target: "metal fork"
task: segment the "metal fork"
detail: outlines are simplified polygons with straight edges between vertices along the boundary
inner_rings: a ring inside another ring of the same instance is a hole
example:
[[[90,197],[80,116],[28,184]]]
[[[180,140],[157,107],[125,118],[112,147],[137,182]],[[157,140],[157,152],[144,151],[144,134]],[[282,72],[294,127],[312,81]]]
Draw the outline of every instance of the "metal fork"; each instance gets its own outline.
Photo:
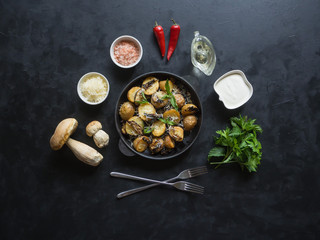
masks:
[[[119,177],[129,179],[142,181],[160,184],[165,185],[167,185],[175,187],[175,188],[180,190],[185,191],[196,193],[203,194],[204,190],[204,187],[191,183],[183,181],[176,182],[172,183],[167,182],[163,182],[151,179],[135,176],[117,172],[111,172],[110,175],[114,177]]]
[[[205,174],[208,172],[206,166],[200,166],[202,167],[198,167],[187,169],[178,174],[177,176],[166,180],[163,182],[170,182],[179,179],[187,179],[201,175]],[[117,195],[118,198],[122,198],[133,194],[159,185],[158,183],[154,183],[156,184],[152,184],[145,186],[137,188],[122,192]]]

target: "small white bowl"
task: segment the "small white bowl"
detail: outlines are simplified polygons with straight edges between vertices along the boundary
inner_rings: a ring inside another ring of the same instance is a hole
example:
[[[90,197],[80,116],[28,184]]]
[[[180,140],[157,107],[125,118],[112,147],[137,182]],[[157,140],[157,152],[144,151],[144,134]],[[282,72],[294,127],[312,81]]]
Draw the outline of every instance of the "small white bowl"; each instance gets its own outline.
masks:
[[[143,54],[143,50],[142,46],[139,41],[135,38],[131,36],[127,35],[122,35],[124,36],[121,36],[116,39],[115,39],[110,48],[110,55],[113,62],[118,66],[122,68],[131,68],[135,66],[139,63],[141,59]],[[117,44],[122,41],[129,41],[134,43],[138,48],[140,53],[138,59],[133,64],[129,65],[123,65],[117,62],[114,55],[114,49]]]
[[[77,91],[79,96],[82,101],[90,105],[97,105],[103,102],[108,96],[110,89],[110,85],[106,77],[103,75],[97,72],[89,72],[82,76],[78,82],[77,87]],[[96,77],[98,76],[104,80],[107,84],[107,89],[105,97],[98,102],[94,102],[88,101],[88,100],[83,94],[80,88],[81,83],[87,79],[91,78],[92,77]]]
[[[239,70],[233,70],[226,73],[216,80],[213,86],[214,89],[219,96],[219,100],[223,102],[223,103],[227,109],[235,109],[241,106],[247,102],[251,97],[253,93],[253,88],[243,72]]]

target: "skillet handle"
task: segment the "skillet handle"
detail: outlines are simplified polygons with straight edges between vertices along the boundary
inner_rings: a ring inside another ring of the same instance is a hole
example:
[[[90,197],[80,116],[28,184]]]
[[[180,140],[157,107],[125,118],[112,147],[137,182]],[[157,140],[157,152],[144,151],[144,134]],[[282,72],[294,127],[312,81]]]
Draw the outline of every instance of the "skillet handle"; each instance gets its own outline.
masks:
[[[120,138],[119,140],[118,146],[120,151],[123,155],[124,155],[128,157],[132,157],[137,155],[129,149],[123,142]]]

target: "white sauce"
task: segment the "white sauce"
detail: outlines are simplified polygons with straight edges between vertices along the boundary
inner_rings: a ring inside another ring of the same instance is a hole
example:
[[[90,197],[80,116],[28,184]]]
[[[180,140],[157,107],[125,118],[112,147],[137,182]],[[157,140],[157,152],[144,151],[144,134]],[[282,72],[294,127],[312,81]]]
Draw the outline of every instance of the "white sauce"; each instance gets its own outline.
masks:
[[[250,86],[246,83],[244,78],[239,74],[231,74],[221,79],[216,83],[215,88],[216,91],[220,97],[220,100],[224,102],[225,106],[229,108],[234,108],[238,107],[246,102],[251,96],[252,92]]]

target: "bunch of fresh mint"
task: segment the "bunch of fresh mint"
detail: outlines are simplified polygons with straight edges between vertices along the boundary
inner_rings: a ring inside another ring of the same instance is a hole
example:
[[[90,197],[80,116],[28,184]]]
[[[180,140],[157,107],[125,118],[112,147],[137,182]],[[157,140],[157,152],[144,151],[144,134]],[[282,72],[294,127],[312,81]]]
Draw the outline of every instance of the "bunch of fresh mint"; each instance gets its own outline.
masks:
[[[257,133],[262,133],[262,129],[259,125],[255,124],[255,119],[252,120],[246,117],[241,117],[241,115],[238,117],[233,117],[230,119],[232,128],[227,127],[225,130],[219,130],[215,132],[221,136],[215,137],[215,144],[218,145],[210,150],[208,155],[208,159],[209,163],[219,166],[222,164],[233,163],[238,163],[242,169],[246,167],[249,172],[256,172],[261,159],[262,154],[261,149],[261,144],[257,138]],[[213,161],[213,157],[218,157],[223,159],[220,161]]]

